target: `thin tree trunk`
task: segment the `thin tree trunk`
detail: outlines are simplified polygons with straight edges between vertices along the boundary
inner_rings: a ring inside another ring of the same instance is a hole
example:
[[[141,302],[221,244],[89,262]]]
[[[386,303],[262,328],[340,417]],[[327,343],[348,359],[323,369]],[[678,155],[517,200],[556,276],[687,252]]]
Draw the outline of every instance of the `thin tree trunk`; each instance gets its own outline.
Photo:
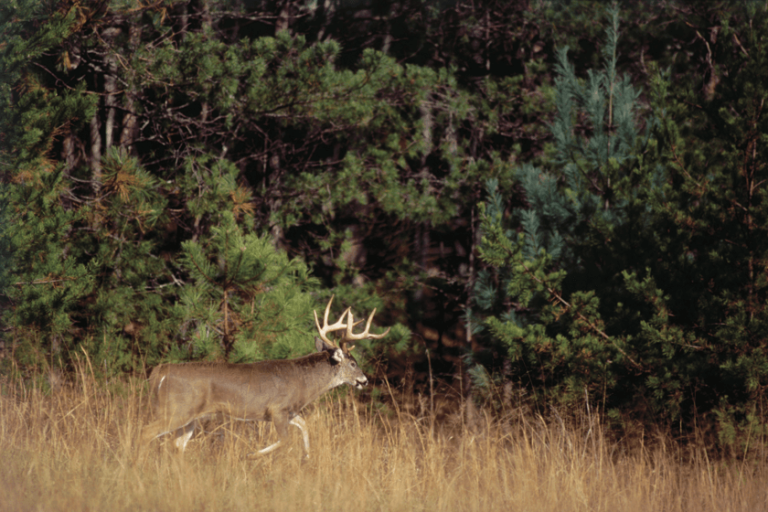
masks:
[[[134,113],[136,107],[134,99],[137,95],[129,78],[128,83],[128,90],[125,91],[124,98],[125,112],[122,122],[122,128],[119,142],[120,146],[130,153],[134,153],[134,141],[137,135],[137,117]],[[140,23],[129,23],[129,51],[133,54],[138,48],[140,44],[142,31]]]
[[[334,3],[330,0],[318,0],[315,12],[311,15],[320,21],[320,27],[318,31],[317,38],[318,41],[323,41],[326,35],[327,30],[335,13],[335,8]]]
[[[106,52],[104,59],[105,70],[104,81],[104,106],[106,114],[104,137],[104,147],[108,150],[112,145],[114,140],[117,93],[116,81],[117,69],[117,63],[112,44],[117,36],[121,33],[121,28],[112,26],[105,28],[100,35],[107,45]]]
[[[62,159],[65,163],[66,172],[70,172],[77,166],[76,141],[76,136],[70,131],[64,138],[62,144]]]
[[[291,9],[293,2],[289,0],[285,0],[282,4],[276,21],[275,30],[276,33],[282,31],[287,31],[289,30],[293,20],[293,15]]]
[[[105,92],[104,103],[106,112],[105,135],[104,145],[105,149],[109,150],[113,142],[115,128],[116,100],[116,79],[117,65],[114,56],[108,54],[106,61],[107,72],[105,76],[104,86]]]
[[[426,158],[432,150],[433,122],[433,117],[428,98],[420,103],[419,108],[422,121],[422,135],[424,150],[423,148],[422,165],[423,167],[426,163]]]
[[[101,127],[100,114],[100,109],[97,108],[92,117],[90,123],[90,165],[92,172],[92,187],[95,194],[98,195],[100,191],[102,182],[102,166],[101,162],[102,154],[102,139],[100,131]]]

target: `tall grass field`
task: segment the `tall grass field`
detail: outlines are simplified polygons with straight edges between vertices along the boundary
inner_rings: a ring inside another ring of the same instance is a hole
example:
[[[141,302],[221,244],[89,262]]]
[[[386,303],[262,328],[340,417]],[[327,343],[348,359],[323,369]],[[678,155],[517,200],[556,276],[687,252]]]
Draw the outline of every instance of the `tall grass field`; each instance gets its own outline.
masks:
[[[712,461],[703,449],[671,448],[672,444],[659,441],[629,449],[608,440],[596,418],[586,427],[572,428],[541,418],[492,419],[481,416],[473,429],[435,426],[434,418],[409,415],[402,412],[372,413],[349,392],[321,399],[303,412],[310,431],[311,457],[303,461],[300,431],[291,427],[291,437],[275,452],[251,460],[245,456],[275,440],[270,425],[220,422],[206,423],[206,433],[194,437],[183,454],[177,453],[170,441],[158,439],[148,446],[137,445],[141,427],[150,419],[146,393],[140,381],[98,383],[83,371],[74,382],[51,393],[4,383],[0,397],[0,510],[5,511],[294,511],[611,511],[768,511],[768,462],[755,457]]]

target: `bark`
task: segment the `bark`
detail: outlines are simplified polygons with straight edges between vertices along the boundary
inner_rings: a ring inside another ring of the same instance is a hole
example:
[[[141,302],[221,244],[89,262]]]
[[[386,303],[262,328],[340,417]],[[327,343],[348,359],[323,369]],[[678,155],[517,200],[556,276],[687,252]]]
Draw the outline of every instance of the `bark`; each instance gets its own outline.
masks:
[[[65,163],[66,172],[71,172],[77,165],[77,140],[75,135],[70,132],[64,137],[62,144],[62,159]]]
[[[127,89],[123,95],[123,100],[125,111],[122,120],[122,124],[119,142],[120,147],[123,148],[130,153],[134,153],[134,142],[138,134],[138,119],[136,115],[136,99],[139,95],[129,76],[127,83]],[[129,37],[128,48],[129,54],[136,52],[141,42],[142,29],[140,24],[136,22],[132,23],[128,22],[128,28]],[[116,68],[115,73],[118,73]]]
[[[116,77],[117,67],[114,56],[111,55],[107,57],[106,67],[107,69],[104,86],[105,92],[104,103],[106,112],[105,135],[104,145],[105,149],[109,150],[113,143],[115,127],[116,101]]]
[[[423,147],[422,166],[426,165],[426,161],[427,157],[432,150],[433,120],[432,111],[430,107],[429,99],[425,99],[419,106],[419,109],[422,121],[422,131]]]
[[[280,172],[281,160],[279,154],[273,153],[269,160],[269,165],[272,171],[270,174],[266,168],[264,173],[269,175],[269,186],[271,190],[281,190],[280,182],[281,170]],[[284,240],[284,231],[282,226],[276,222],[270,226],[270,234],[272,239],[272,243],[275,248],[280,249],[285,247]],[[283,203],[280,198],[273,198],[269,204],[271,213],[279,212]],[[274,218],[272,215],[269,216]]]
[[[97,109],[92,116],[90,123],[90,148],[89,163],[92,171],[93,189],[94,193],[98,195],[101,188],[102,178],[102,166],[101,162],[102,154],[102,139],[100,131],[101,127],[100,114],[100,109]]]
[[[471,244],[468,256],[468,275],[466,292],[467,296],[466,303],[466,311],[471,311],[472,301],[476,275],[475,249],[479,241],[479,230],[476,228],[474,207],[472,207],[470,220],[471,226]],[[468,314],[465,329],[467,347],[471,348],[473,325],[472,327],[471,318]]]
[[[285,31],[289,30],[293,20],[292,5],[293,4],[291,0],[285,0],[282,4],[279,11],[275,26],[275,32]]]
[[[328,29],[335,13],[336,7],[333,1],[329,0],[320,0],[317,4],[316,10],[311,12],[313,17],[319,21],[320,25],[317,36],[317,41],[323,41],[327,36],[326,32]]]
[[[135,90],[129,90],[125,96],[125,104],[126,112],[123,118],[122,125],[122,129],[119,142],[120,148],[125,148],[128,152],[133,153],[134,151],[134,144],[137,134],[137,118],[135,114],[135,103],[134,99],[135,95]]]
[[[417,261],[421,271],[426,273],[429,263],[429,248],[431,243],[430,236],[429,225],[426,223],[421,223],[416,227],[416,231],[414,237],[414,248],[415,256],[414,260]],[[424,298],[424,286],[417,288],[414,294],[414,302],[420,306]]]
[[[116,56],[112,52],[114,39],[121,33],[121,29],[117,27],[108,27],[102,33],[102,38],[108,45],[107,53],[104,58],[105,73],[104,78],[104,106],[106,114],[104,141],[104,146],[107,150],[112,146],[114,138],[115,127],[117,84],[116,86],[117,65]]]

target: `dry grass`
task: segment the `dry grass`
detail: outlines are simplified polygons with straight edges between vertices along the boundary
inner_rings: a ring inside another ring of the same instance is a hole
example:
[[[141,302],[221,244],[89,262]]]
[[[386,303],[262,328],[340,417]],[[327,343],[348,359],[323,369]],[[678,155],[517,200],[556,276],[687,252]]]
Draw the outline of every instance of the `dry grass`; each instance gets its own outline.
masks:
[[[305,413],[311,432],[312,459],[302,463],[299,431],[291,428],[292,439],[276,452],[253,461],[243,455],[270,442],[271,429],[242,426],[218,427],[213,433],[193,439],[183,457],[175,453],[168,444],[157,441],[147,449],[135,446],[141,424],[147,422],[146,403],[137,384],[126,383],[122,390],[107,391],[82,374],[78,384],[47,396],[36,390],[12,390],[6,387],[0,397],[0,510],[127,510],[225,510],[442,511],[656,511],[755,511],[768,509],[768,463],[711,462],[703,454],[684,461],[660,448],[624,452],[607,442],[596,423],[584,433],[539,420],[520,420],[509,426],[486,420],[472,433],[431,433],[428,421],[409,417],[389,419],[362,411],[353,398],[325,400]]]

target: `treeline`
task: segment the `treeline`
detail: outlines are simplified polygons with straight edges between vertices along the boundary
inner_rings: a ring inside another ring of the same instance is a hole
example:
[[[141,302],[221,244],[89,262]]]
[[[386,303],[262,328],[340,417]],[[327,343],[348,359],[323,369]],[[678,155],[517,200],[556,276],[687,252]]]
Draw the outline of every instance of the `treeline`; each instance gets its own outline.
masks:
[[[313,347],[311,313],[334,294],[361,314],[378,307],[378,322],[396,327],[386,340],[361,346],[370,371],[416,393],[428,390],[430,373],[448,391],[497,408],[596,405],[622,430],[650,424],[689,433],[696,425],[728,446],[766,435],[768,367],[766,316],[768,208],[765,204],[768,60],[768,15],[764,4],[715,2],[435,2],[200,0],[173,2],[18,0],[0,5],[0,123],[2,190],[2,374],[23,377],[48,368],[66,368],[85,353],[105,375],[142,371],[162,360],[217,359],[243,361],[300,355]]]

